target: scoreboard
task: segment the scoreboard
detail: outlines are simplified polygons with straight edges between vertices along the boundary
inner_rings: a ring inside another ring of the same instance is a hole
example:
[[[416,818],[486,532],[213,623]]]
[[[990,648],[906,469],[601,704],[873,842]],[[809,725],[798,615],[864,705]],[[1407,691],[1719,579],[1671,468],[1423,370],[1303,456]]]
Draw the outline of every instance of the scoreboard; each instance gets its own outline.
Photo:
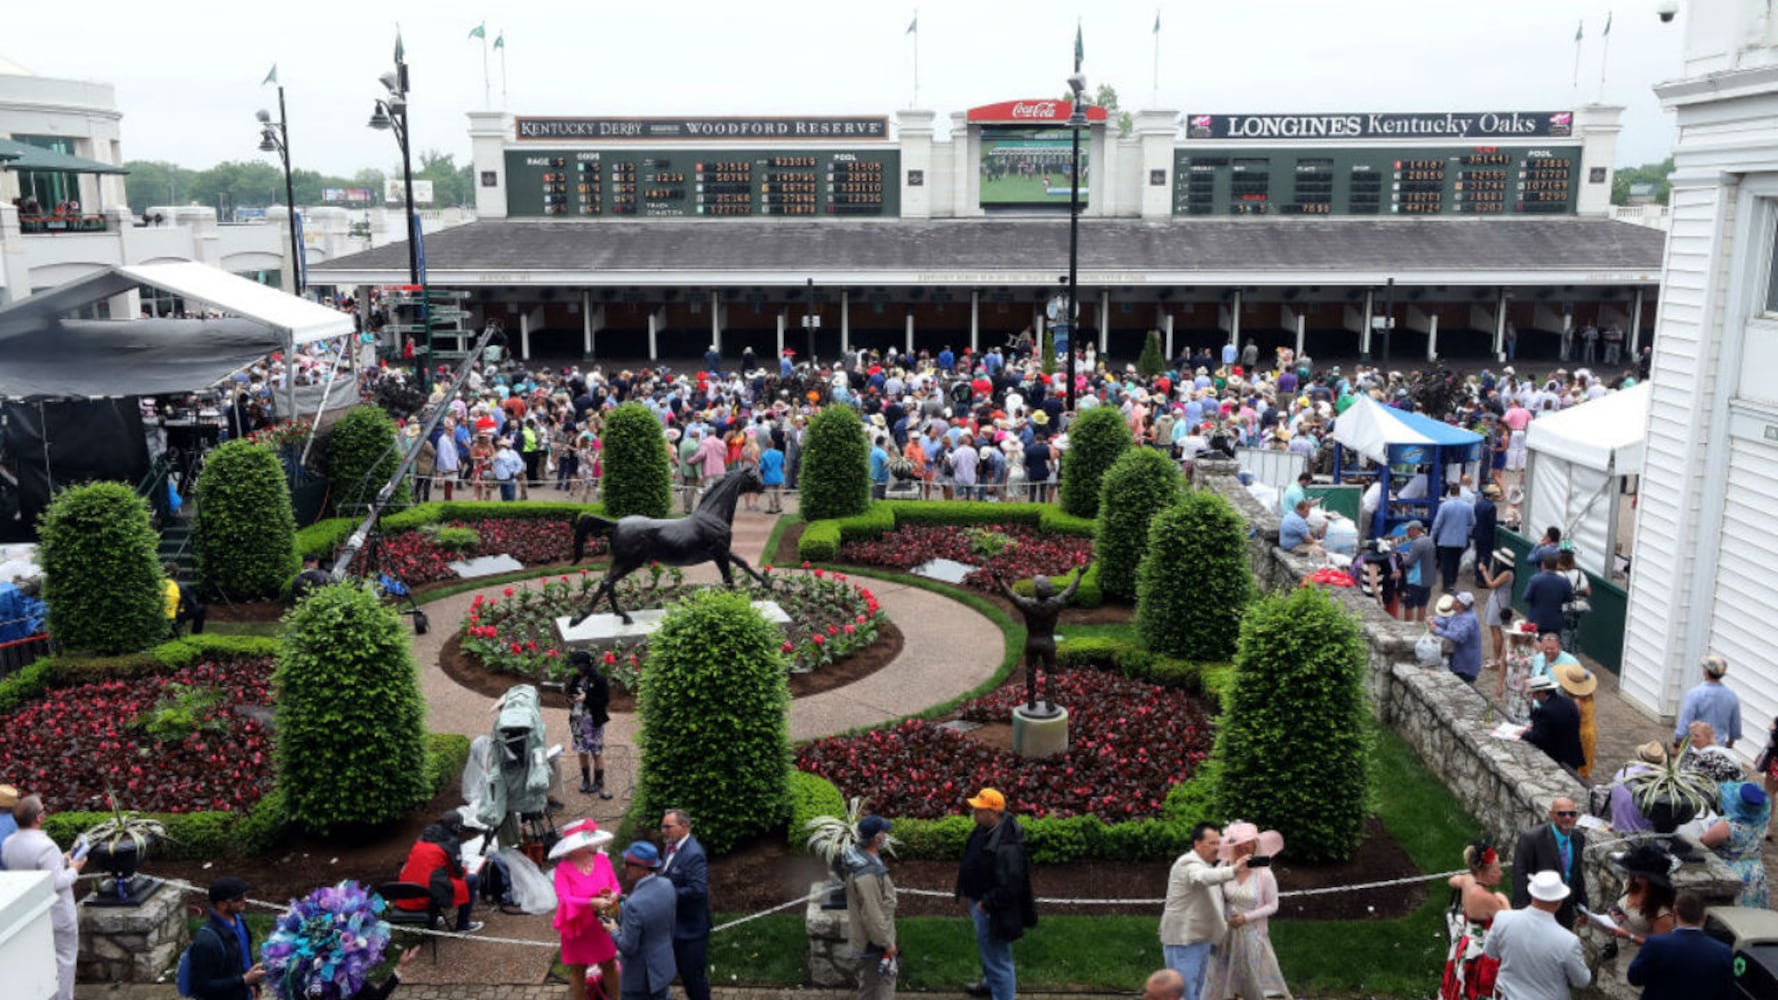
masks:
[[[1580,182],[1581,146],[1506,146],[1480,145],[1472,147],[1334,148],[1178,147],[1175,152],[1174,215],[1469,215],[1574,214]]]
[[[784,216],[809,218],[894,217],[899,215],[899,152],[892,150],[705,150],[675,148],[658,150],[506,150],[508,216],[577,219],[658,217],[685,218]]]

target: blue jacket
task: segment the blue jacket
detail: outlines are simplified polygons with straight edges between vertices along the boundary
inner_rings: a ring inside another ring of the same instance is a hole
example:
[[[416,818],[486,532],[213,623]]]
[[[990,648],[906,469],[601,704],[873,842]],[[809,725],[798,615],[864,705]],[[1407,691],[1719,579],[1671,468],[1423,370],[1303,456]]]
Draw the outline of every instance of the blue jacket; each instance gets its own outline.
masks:
[[[671,882],[675,891],[677,903],[677,915],[672,938],[683,940],[703,938],[709,935],[712,924],[708,895],[708,862],[704,849],[694,836],[688,835],[684,842],[664,865],[662,876]]]
[[[1480,674],[1482,651],[1480,627],[1473,609],[1461,609],[1447,619],[1431,618],[1430,623],[1434,633],[1454,643],[1450,664],[1451,672],[1467,678],[1474,678]]]
[[[1729,947],[1697,929],[1681,927],[1671,932],[1648,937],[1625,973],[1630,984],[1644,987],[1643,1000],[1730,1000],[1733,979],[1733,953]]]
[[[1472,503],[1453,497],[1440,503],[1430,531],[1436,546],[1458,548],[1467,546],[1476,521],[1475,509]]]
[[[640,879],[621,902],[619,913],[620,927],[613,939],[623,960],[622,996],[664,996],[677,971],[672,945],[675,902],[671,883],[656,874]]]

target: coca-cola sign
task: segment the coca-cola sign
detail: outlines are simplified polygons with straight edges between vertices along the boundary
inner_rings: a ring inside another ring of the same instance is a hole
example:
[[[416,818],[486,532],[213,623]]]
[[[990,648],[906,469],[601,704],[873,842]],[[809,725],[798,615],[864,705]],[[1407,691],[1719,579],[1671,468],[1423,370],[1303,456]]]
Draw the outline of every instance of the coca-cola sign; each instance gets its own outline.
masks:
[[[1065,100],[1027,99],[999,103],[973,108],[968,111],[966,120],[973,124],[1015,123],[1022,124],[1066,124],[1073,106]],[[1087,106],[1087,118],[1090,123],[1099,124],[1108,121],[1107,109],[1096,106]]]

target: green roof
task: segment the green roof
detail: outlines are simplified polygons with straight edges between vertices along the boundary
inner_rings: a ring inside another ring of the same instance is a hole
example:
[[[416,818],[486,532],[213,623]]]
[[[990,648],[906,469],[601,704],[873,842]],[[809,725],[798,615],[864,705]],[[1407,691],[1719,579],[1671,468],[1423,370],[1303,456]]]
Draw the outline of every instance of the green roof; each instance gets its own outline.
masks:
[[[5,138],[0,138],[0,169],[15,171],[34,170],[100,174],[124,174],[128,172],[126,168],[30,145]]]

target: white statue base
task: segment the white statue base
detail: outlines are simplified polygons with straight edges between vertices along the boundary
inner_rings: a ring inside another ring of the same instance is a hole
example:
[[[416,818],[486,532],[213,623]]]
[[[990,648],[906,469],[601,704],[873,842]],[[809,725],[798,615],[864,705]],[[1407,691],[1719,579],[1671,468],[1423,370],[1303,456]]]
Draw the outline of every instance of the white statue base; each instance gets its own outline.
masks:
[[[1013,748],[1015,753],[1024,758],[1043,758],[1069,750],[1069,717],[1066,709],[1055,706],[1052,714],[1031,714],[1023,703],[1013,708]],[[1040,713],[1044,706],[1040,703]]]
[[[619,616],[607,613],[596,613],[588,616],[577,625],[571,627],[572,616],[557,617],[555,624],[565,644],[599,646],[645,638],[659,628],[668,610],[657,608],[629,612],[634,622],[626,625]],[[789,624],[793,619],[774,601],[752,601],[752,606],[770,622],[780,626]]]

